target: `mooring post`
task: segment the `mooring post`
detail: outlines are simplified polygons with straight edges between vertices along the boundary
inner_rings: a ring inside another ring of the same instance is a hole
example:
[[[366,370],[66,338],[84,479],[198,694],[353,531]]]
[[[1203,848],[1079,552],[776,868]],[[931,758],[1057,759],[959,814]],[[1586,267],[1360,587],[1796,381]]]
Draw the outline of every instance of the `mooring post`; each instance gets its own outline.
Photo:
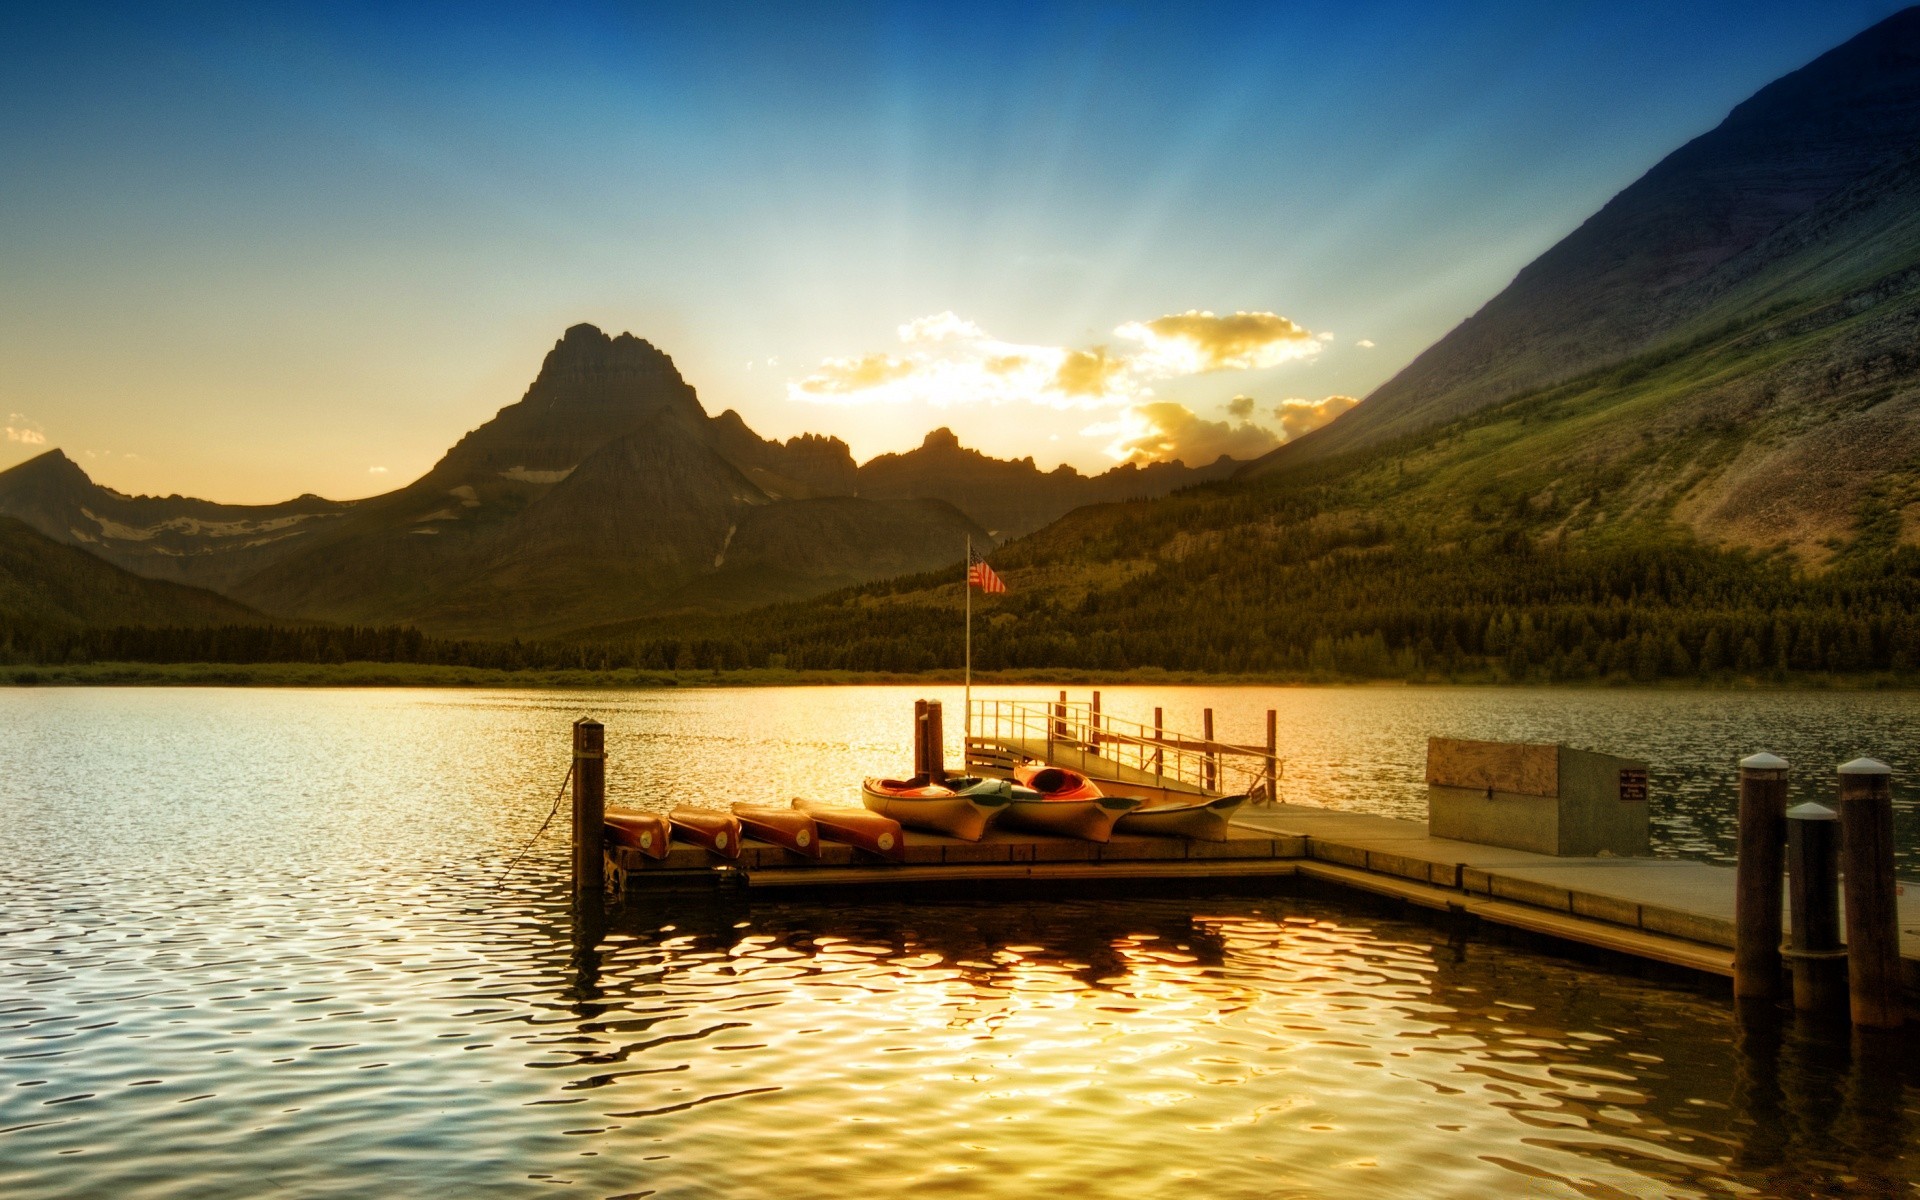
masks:
[[[1092,693],[1088,747],[1090,754],[1098,755],[1100,743],[1101,709],[1101,693],[1095,689]]]
[[[1781,992],[1782,961],[1780,956],[1788,762],[1764,751],[1740,760],[1736,877],[1736,932],[1734,988],[1735,999],[1777,1000]]]
[[[1059,700],[1054,709],[1055,738],[1063,741],[1068,737],[1066,714],[1067,691],[1063,689],[1059,693]]]
[[[915,700],[913,738],[913,777],[918,778],[927,776],[929,769],[926,734],[927,726],[927,700]]]
[[[1277,710],[1269,709],[1266,713],[1266,735],[1265,776],[1267,787],[1266,801],[1270,804],[1277,803],[1278,758],[1277,753]]]
[[[572,842],[574,895],[576,899],[601,899],[605,889],[604,858],[604,793],[605,773],[604,726],[598,721],[580,720],[573,724]]]
[[[1214,738],[1214,714],[1212,708],[1204,708],[1203,713],[1203,740],[1206,745],[1203,755],[1203,787],[1210,792],[1216,790],[1217,776],[1217,758],[1213,748]]]
[[[1154,739],[1156,743],[1154,753],[1154,772],[1157,782],[1161,780],[1164,774],[1164,726],[1163,707],[1156,706],[1154,710]]]
[[[927,758],[927,772],[932,783],[943,783],[947,775],[944,764],[943,706],[940,700],[925,701],[925,742]]]
[[[1890,768],[1876,760],[1861,757],[1838,768],[1838,783],[1851,1009],[1854,1025],[1869,1028],[1897,1028],[1905,1021],[1900,974],[1897,885],[1895,880]]]
[[[1816,1016],[1835,1016],[1843,1007],[1846,988],[1846,951],[1840,944],[1838,898],[1838,844],[1840,829],[1838,814],[1826,806],[1809,802],[1787,810],[1790,919],[1790,937],[1784,953],[1791,969],[1794,1007],[1799,1013]]]

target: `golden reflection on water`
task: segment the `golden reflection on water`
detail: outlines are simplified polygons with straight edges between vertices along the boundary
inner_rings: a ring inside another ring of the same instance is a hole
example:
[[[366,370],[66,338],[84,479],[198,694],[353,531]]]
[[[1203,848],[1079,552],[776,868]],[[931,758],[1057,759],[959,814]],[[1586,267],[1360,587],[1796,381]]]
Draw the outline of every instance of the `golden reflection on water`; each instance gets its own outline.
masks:
[[[564,694],[56,691],[0,695],[11,738],[0,742],[0,1193],[188,1197],[311,1195],[843,1196],[863,1191],[992,1196],[1625,1196],[1890,1194],[1914,1180],[1911,1051],[1734,1022],[1724,1003],[1317,900],[1272,896],[916,904],[666,898],[577,922],[563,893],[561,839],[549,837],[510,875],[500,873],[545,816],[566,763],[566,724],[589,705],[608,721],[615,795],[643,802],[750,786],[763,799],[897,766],[912,689],[816,691],[568,696]],[[1414,725],[1409,696],[1318,698]],[[1472,692],[1487,697],[1490,730],[1527,702]]]

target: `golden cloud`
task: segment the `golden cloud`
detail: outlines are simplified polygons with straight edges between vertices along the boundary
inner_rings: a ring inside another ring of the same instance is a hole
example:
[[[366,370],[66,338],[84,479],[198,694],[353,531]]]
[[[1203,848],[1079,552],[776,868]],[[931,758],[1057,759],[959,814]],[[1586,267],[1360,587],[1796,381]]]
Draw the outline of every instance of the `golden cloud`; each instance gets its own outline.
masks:
[[[802,391],[816,395],[846,395],[876,388],[904,378],[914,372],[914,363],[908,359],[896,358],[883,352],[848,358],[828,359],[812,374],[795,385]]]
[[[1299,398],[1285,399],[1274,410],[1273,415],[1280,425],[1281,441],[1290,441],[1328,423],[1360,402],[1356,397],[1333,394],[1317,402]]]
[[[1280,440],[1270,431],[1249,421],[1212,421],[1201,417],[1185,405],[1174,401],[1154,401],[1130,407],[1113,421],[1091,426],[1083,432],[1093,436],[1112,436],[1105,452],[1118,461],[1141,463],[1181,461],[1194,466],[1209,464],[1223,455],[1242,460],[1251,460],[1274,448]]]
[[[37,423],[20,413],[9,413],[4,428],[4,436],[7,441],[27,445],[45,445],[47,440]]]
[[[1237,312],[1223,317],[1205,310],[1191,310],[1185,313],[1163,316],[1149,321],[1125,323],[1115,331],[1118,335],[1144,344],[1144,354],[1164,360],[1168,367],[1166,374],[1196,374],[1209,371],[1262,369],[1318,353],[1322,340],[1290,319],[1271,312]]]
[[[1127,364],[1110,356],[1106,347],[1097,346],[1090,350],[1065,350],[1053,379],[1053,386],[1063,394],[1078,396],[1099,396],[1107,394],[1127,368]]]

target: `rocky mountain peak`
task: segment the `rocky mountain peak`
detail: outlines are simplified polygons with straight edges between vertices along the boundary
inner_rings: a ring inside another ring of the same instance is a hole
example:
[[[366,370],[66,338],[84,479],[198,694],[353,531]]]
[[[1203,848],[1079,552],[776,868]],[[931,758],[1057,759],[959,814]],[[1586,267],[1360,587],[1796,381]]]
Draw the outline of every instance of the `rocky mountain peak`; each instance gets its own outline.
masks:
[[[627,332],[611,337],[590,322],[570,326],[547,354],[529,395],[541,392],[563,397],[623,387],[670,385],[686,386],[670,357],[645,340]]]

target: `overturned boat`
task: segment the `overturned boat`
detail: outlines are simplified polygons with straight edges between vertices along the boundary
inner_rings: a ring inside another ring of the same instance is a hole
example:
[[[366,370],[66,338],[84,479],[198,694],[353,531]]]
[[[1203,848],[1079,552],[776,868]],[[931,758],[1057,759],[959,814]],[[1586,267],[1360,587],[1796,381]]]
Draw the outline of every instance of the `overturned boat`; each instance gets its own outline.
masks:
[[[674,837],[679,840],[703,847],[715,855],[729,859],[737,859],[740,852],[741,822],[731,813],[687,806],[679,806],[670,811],[668,817]]]
[[[905,843],[900,823],[890,817],[861,808],[841,807],[796,797],[791,807],[813,818],[821,838],[849,845],[895,862],[905,862]]]
[[[809,858],[818,858],[820,854],[820,841],[815,821],[808,814],[793,809],[735,803],[730,810],[739,821],[744,834]]]
[[[603,820],[609,841],[616,845],[633,849],[652,859],[664,859],[670,851],[671,826],[666,816],[657,812],[612,808],[604,811]]]

